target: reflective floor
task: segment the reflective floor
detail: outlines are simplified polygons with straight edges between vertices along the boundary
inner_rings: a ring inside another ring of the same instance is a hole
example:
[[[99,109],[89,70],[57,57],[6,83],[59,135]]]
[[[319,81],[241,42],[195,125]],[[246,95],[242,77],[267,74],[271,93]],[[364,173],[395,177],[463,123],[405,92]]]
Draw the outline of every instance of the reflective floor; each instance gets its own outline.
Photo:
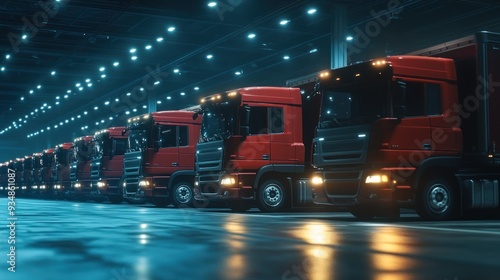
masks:
[[[162,279],[283,279],[294,280],[343,279],[437,279],[442,280],[479,279],[500,279],[500,220],[479,220],[436,222],[421,221],[415,214],[405,214],[398,221],[383,219],[360,223],[347,213],[306,213],[262,214],[255,210],[244,214],[234,214],[224,209],[161,209],[148,205],[121,205],[42,200],[16,199],[15,229],[5,226],[0,229],[0,279],[137,280]],[[7,199],[1,198],[0,213],[5,225],[10,223],[7,207]],[[8,239],[13,233],[15,242],[15,272],[10,272],[12,254]]]

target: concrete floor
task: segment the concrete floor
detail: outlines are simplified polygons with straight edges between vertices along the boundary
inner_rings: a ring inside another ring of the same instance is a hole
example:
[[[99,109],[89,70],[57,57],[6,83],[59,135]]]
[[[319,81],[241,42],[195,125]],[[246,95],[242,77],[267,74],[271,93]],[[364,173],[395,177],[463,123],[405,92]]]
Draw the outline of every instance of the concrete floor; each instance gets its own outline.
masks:
[[[243,214],[234,214],[224,209],[159,209],[149,205],[118,205],[61,201],[16,199],[15,255],[16,273],[9,272],[9,226],[0,229],[0,279],[41,280],[45,279],[92,280],[210,279],[278,279],[295,280],[344,279],[428,279],[445,280],[480,279],[500,279],[500,220],[477,221],[423,222],[413,214],[406,214],[398,221],[382,220],[359,222],[347,213],[303,213],[265,214],[253,211]],[[0,198],[0,213],[4,224],[8,225],[7,199]]]

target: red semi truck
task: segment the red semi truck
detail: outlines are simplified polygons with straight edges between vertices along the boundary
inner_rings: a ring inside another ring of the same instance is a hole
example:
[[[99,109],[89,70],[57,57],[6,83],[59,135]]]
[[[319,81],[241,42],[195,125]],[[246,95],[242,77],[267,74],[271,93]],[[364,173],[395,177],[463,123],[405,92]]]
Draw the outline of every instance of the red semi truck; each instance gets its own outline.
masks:
[[[39,188],[41,180],[41,175],[40,177],[41,171],[41,166],[42,168],[41,161],[42,153],[34,153],[32,156],[32,172],[31,179],[32,177],[31,191],[31,195],[36,198],[39,194]]]
[[[500,140],[500,96],[500,34],[482,32],[475,35],[404,56],[393,56],[323,72],[315,77],[317,82],[315,93],[322,101],[313,152],[313,163],[317,170],[312,178],[314,202],[348,207],[354,216],[361,218],[371,218],[375,216],[399,216],[400,207],[412,207],[424,218],[436,220],[455,218],[470,210],[499,210],[500,155],[496,150],[496,145]],[[296,86],[311,83],[309,78],[289,85]]]
[[[33,168],[33,157],[31,156],[25,156],[24,160],[23,161],[23,175],[22,173],[23,179],[23,186],[25,189],[28,196],[32,196],[32,186],[33,178],[32,180]]]
[[[24,175],[24,158],[16,158],[16,159],[13,163],[13,170],[17,171],[16,172],[15,174],[16,186],[16,196],[22,197],[23,196],[27,196],[29,193],[29,191],[25,184]]]
[[[187,206],[191,204],[193,199],[194,167],[194,161],[195,147],[199,137],[201,119],[193,120],[193,111],[162,111],[143,115],[129,119],[126,129],[129,133],[127,151],[124,157],[124,168],[123,187],[124,197],[128,199],[145,199],[157,206],[164,207],[171,203],[176,207]]]
[[[38,178],[38,196],[43,197],[50,197],[53,193],[53,184],[54,182],[52,174],[53,174],[53,170],[56,166],[54,159],[54,155],[55,149],[51,148],[43,151],[41,157],[41,166],[43,166],[39,169]]]
[[[52,171],[53,180],[52,195],[56,198],[61,199],[66,198],[70,198],[71,181],[70,178],[70,165],[73,160],[73,143],[67,142],[56,146],[54,150],[54,163]]]
[[[93,135],[89,135],[87,136],[83,136],[75,139],[72,145],[73,149],[73,159],[70,165],[70,171],[71,189],[74,197],[82,201],[88,200],[90,196],[91,190],[90,166],[94,147],[93,146]]]
[[[128,133],[123,133],[126,127],[113,127],[96,132],[94,136],[94,151],[90,166],[91,170],[92,189],[90,195],[95,199],[99,200],[106,197],[112,203],[121,203],[123,200],[123,192],[120,184],[120,180],[123,174],[123,162],[128,140]]]
[[[195,200],[224,201],[234,212],[246,211],[256,204],[261,211],[272,212],[284,210],[297,203],[304,203],[308,201],[308,178],[311,170],[309,156],[314,130],[314,126],[304,124],[316,121],[315,103],[305,99],[298,88],[259,87],[250,87],[209,96],[202,99],[201,108],[203,115],[201,134],[196,149],[196,163]]]

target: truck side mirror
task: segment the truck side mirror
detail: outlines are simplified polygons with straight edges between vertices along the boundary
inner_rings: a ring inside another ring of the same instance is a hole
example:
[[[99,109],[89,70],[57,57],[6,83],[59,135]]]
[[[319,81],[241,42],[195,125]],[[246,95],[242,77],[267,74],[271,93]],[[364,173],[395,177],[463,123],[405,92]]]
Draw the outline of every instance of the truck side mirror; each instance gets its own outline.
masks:
[[[192,117],[193,120],[196,120],[199,116],[199,114],[198,113],[194,113]]]

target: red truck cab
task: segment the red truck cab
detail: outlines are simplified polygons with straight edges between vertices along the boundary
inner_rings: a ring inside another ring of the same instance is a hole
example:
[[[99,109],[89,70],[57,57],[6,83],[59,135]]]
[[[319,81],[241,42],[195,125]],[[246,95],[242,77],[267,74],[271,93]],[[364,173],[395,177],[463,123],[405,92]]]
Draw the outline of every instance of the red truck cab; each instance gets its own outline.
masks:
[[[123,185],[124,197],[130,199],[145,199],[160,207],[164,207],[171,203],[176,207],[187,206],[191,205],[193,198],[193,186],[195,173],[194,168],[194,161],[195,147],[199,137],[201,119],[193,120],[193,111],[162,111],[143,115],[129,119],[126,129],[129,133],[127,152],[124,157],[124,172]]]
[[[53,180],[53,196],[60,199],[66,198],[70,198],[71,194],[70,193],[71,186],[70,173],[70,165],[72,161],[73,157],[73,143],[69,142],[58,145],[54,148],[54,164],[52,172]]]
[[[306,151],[313,138],[305,132],[314,130],[310,127],[303,127],[303,119],[308,117],[303,112],[309,105],[303,102],[303,96],[298,88],[256,87],[239,89],[220,94],[211,95],[202,99],[201,104],[203,115],[201,133],[196,153],[196,171],[195,194],[197,200],[204,200],[225,202],[234,211],[245,211],[255,205],[262,211],[271,212],[280,211],[290,207],[294,201],[301,200],[301,195],[307,191],[307,178],[310,167]]]
[[[35,197],[39,195],[39,187],[41,184],[42,179],[41,178],[41,173],[42,163],[41,161],[42,153],[33,153],[32,158],[33,163],[32,174],[31,194]]]
[[[499,88],[495,81],[500,80],[500,50],[500,34],[482,32],[475,35],[418,52],[419,56],[414,55],[392,56],[323,72],[317,76],[316,94],[321,95],[322,103],[314,146],[313,162],[317,171],[312,179],[315,202],[348,207],[353,215],[360,218],[370,218],[375,216],[398,215],[401,207],[415,208],[423,218],[438,220],[458,217],[468,210],[499,210],[500,155],[496,151],[496,142],[500,141],[500,134],[497,129],[500,124],[500,115],[497,109],[500,104],[500,99],[492,93]]]
[[[90,167],[93,151],[94,153],[93,140],[95,136],[91,135],[80,137],[75,139],[72,145],[73,147],[73,160],[70,166],[70,171],[71,189],[73,193],[76,198],[82,201],[86,201],[90,197],[91,189],[92,189],[91,184],[92,183],[90,175],[91,174]]]
[[[54,159],[54,155],[55,149],[53,148],[43,150],[41,158],[41,164],[42,166],[39,172],[39,176],[38,195],[41,197],[48,197],[53,195],[53,185],[54,181],[53,176],[53,169],[56,168],[56,163]]]
[[[123,162],[124,156],[128,142],[128,133],[124,131],[126,127],[111,127],[106,129],[96,132],[94,136],[94,151],[91,163],[91,176],[92,184],[91,197],[98,200],[105,198],[109,199],[111,203],[121,203],[123,200],[123,194],[120,183],[123,173]]]

